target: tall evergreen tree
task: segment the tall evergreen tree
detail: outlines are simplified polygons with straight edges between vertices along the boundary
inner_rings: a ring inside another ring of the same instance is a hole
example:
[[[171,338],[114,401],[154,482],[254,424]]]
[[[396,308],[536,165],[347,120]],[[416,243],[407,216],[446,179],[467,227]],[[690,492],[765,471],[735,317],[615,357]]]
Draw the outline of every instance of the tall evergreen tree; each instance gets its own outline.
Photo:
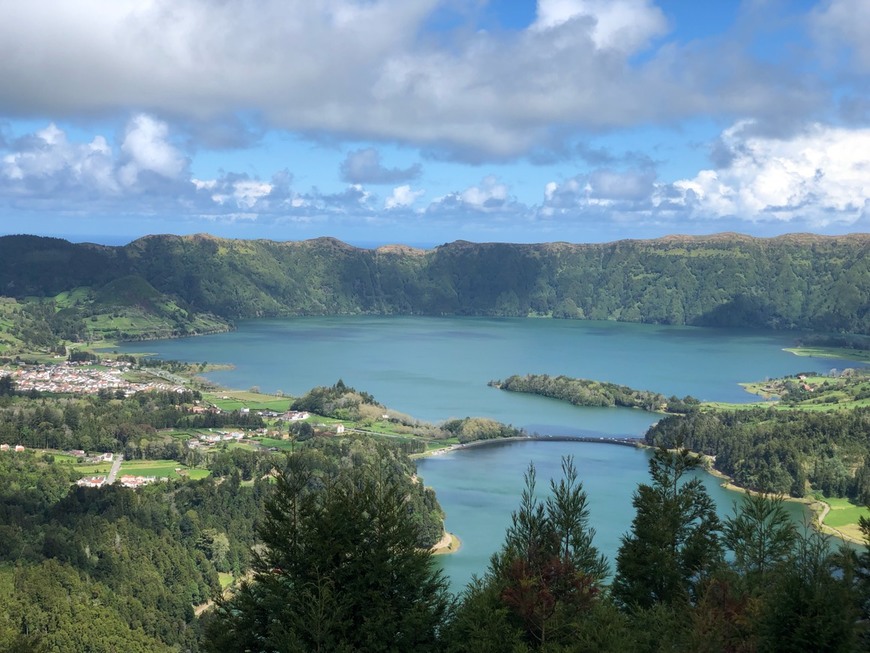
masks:
[[[687,480],[683,477],[698,464],[688,451],[673,452],[658,448],[649,463],[652,485],[640,484],[632,500],[636,511],[629,534],[623,536],[617,556],[617,568],[612,590],[614,598],[625,608],[650,608],[658,604],[688,604],[696,597],[699,584],[721,565],[723,558],[719,535],[722,526],[715,512],[715,505],[698,477]]]
[[[554,646],[575,640],[582,632],[596,606],[608,568],[606,561],[592,543],[595,532],[589,525],[588,499],[571,456],[562,459],[562,478],[557,482],[551,479],[549,496],[543,501],[536,496],[536,469],[531,463],[525,475],[525,485],[518,510],[514,512],[501,550],[493,556],[486,579],[470,585],[452,629],[454,651],[509,650],[519,647],[553,650]]]
[[[739,509],[734,516],[727,519],[724,526],[724,543],[734,554],[734,567],[745,579],[751,588],[761,588],[768,574],[784,563],[788,561],[797,537],[797,529],[783,506],[783,497],[769,497],[758,494],[746,494]]]
[[[266,519],[259,533],[265,547],[256,560],[254,577],[229,600],[219,600],[217,616],[207,636],[212,651],[247,650],[284,652],[297,651],[439,651],[439,629],[451,605],[444,578],[432,566],[429,552],[416,547],[418,535],[408,515],[405,495],[396,479],[377,465],[342,469],[331,476],[314,475],[301,452],[289,457],[287,466],[277,473],[275,494],[267,504]]]

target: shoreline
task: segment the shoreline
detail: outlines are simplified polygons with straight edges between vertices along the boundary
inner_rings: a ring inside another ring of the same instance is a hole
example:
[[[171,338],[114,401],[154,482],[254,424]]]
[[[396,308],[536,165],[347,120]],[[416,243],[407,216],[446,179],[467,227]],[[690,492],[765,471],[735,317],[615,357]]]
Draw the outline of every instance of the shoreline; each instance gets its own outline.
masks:
[[[454,534],[445,530],[441,540],[431,547],[429,550],[433,556],[450,555],[459,551],[462,545],[461,540]]]
[[[812,515],[811,524],[816,530],[824,534],[832,536],[851,544],[864,545],[864,540],[852,536],[824,523],[825,519],[831,510],[830,504],[820,499],[805,497],[793,497],[789,495],[782,495],[783,500],[792,503],[797,503],[805,505]],[[706,471],[722,481],[721,486],[726,489],[733,491],[738,491],[752,496],[767,495],[761,492],[744,488],[734,483],[732,478],[711,466],[705,466]],[[710,457],[697,453],[706,463],[710,461]]]

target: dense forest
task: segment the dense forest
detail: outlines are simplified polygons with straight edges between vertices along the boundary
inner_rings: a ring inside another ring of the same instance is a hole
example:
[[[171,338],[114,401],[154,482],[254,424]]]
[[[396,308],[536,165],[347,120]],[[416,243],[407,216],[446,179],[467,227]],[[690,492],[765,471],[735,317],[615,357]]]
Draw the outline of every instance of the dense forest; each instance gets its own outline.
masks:
[[[193,607],[219,594],[218,571],[240,576],[251,567],[256,525],[263,517],[264,499],[272,495],[271,472],[286,462],[282,457],[263,456],[268,474],[258,474],[246,484],[238,467],[216,459],[213,473],[225,466],[225,475],[198,481],[170,481],[135,490],[114,486],[98,489],[72,487],[71,466],[55,463],[50,457],[25,452],[0,456],[0,578],[11,585],[11,594],[0,602],[0,650],[91,651],[144,651],[197,650],[200,635]],[[414,547],[429,546],[440,538],[443,516],[432,491],[411,480],[413,466],[398,449],[367,440],[341,442],[317,440],[300,447],[300,454],[321,487],[347,470],[376,463],[383,478],[388,478],[403,496],[403,522],[414,533]]]
[[[715,457],[715,468],[733,478],[735,483],[745,488],[802,497],[814,491],[833,497],[849,497],[870,505],[870,408],[834,411],[783,411],[772,407],[747,410],[698,412],[683,416],[669,416],[650,428],[644,438],[650,445],[681,446]]]
[[[402,498],[376,468],[357,468],[321,492],[313,491],[305,461],[293,461],[281,471],[259,531],[265,545],[254,562],[254,574],[235,595],[223,599],[205,621],[204,648],[209,651],[446,651],[458,653],[498,652],[753,651],[861,651],[868,646],[866,621],[870,596],[870,553],[832,552],[823,536],[794,527],[778,498],[747,497],[725,521],[719,519],[700,479],[687,477],[697,460],[687,453],[659,449],[650,460],[650,481],[639,485],[632,499],[636,515],[622,539],[613,568],[597,549],[586,495],[571,458],[564,458],[562,479],[552,479],[544,499],[538,494],[535,468],[528,467],[525,487],[502,544],[480,576],[457,598],[449,596],[442,574],[427,562],[428,554],[413,547],[413,533],[402,520]],[[870,539],[870,521],[862,525]]]
[[[573,378],[560,375],[556,376],[529,374],[524,376],[513,375],[503,380],[491,380],[488,385],[507,391],[534,394],[565,401],[577,406],[612,407],[616,406],[641,409],[652,412],[684,413],[697,409],[701,402],[690,396],[680,398],[673,396],[669,397],[652,391],[634,389],[627,386],[594,380]]]
[[[0,293],[9,297],[61,298],[54,308],[68,311],[56,323],[56,331],[74,335],[82,329],[76,317],[134,306],[162,316],[164,326],[186,334],[220,327],[218,320],[265,316],[343,314],[402,314],[522,316],[530,315],[674,324],[810,329],[825,332],[870,334],[870,237],[861,234],[839,237],[797,235],[763,239],[728,234],[708,237],[681,237],[587,245],[560,243],[531,245],[455,242],[424,251],[400,246],[363,250],[328,238],[297,242],[224,240],[207,236],[149,236],[117,248],[27,236],[0,237]]]
[[[868,645],[866,621],[870,607],[870,553],[838,553],[816,532],[799,532],[776,501],[750,496],[729,520],[720,521],[701,483],[686,475],[698,461],[687,453],[658,449],[650,464],[650,482],[639,485],[634,497],[635,514],[612,565],[596,549],[586,496],[571,459],[563,460],[563,476],[539,496],[532,467],[504,543],[480,577],[455,598],[430,560],[429,546],[441,536],[443,515],[433,492],[421,484],[402,446],[364,436],[304,439],[288,455],[241,449],[192,453],[158,429],[197,417],[180,408],[198,398],[195,393],[153,392],[122,399],[109,393],[84,398],[18,395],[10,382],[0,386],[0,421],[5,431],[69,446],[116,448],[130,456],[199,455],[212,474],[208,479],[160,482],[140,489],[74,487],[72,466],[36,452],[0,452],[0,650],[44,652],[67,651],[422,651],[859,651]],[[867,412],[820,414],[807,430],[828,430],[823,446],[843,452],[866,450]],[[304,398],[327,410],[374,404],[374,397],[339,384],[315,389]],[[510,434],[473,418],[443,426],[457,437],[502,437]],[[244,579],[231,594],[221,594],[221,574]],[[218,604],[198,617],[194,607],[211,599]],[[229,412],[227,422],[259,417]],[[662,421],[702,419],[703,412]]]

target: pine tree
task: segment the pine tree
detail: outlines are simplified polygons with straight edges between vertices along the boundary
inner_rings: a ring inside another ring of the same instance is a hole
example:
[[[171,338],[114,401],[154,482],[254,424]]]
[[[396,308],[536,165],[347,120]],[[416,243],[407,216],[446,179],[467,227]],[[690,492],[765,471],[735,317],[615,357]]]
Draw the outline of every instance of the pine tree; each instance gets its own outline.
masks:
[[[536,469],[531,463],[525,475],[525,485],[518,510],[514,512],[501,550],[493,556],[486,578],[469,586],[451,630],[454,651],[507,650],[525,646],[542,649],[573,641],[581,634],[597,604],[608,565],[592,543],[595,532],[590,526],[587,497],[571,456],[562,459],[562,479],[557,483],[551,479],[549,496],[542,502],[536,495]]]
[[[617,556],[617,571],[612,587],[613,597],[624,607],[645,609],[660,604],[690,604],[697,595],[700,583],[721,565],[723,557],[719,536],[721,525],[715,511],[715,505],[698,478],[685,480],[684,476],[696,466],[697,462],[686,450],[675,452],[657,448],[649,464],[653,484],[641,484],[632,499],[636,512],[629,534],[623,537]]]
[[[406,497],[395,477],[376,466],[353,467],[326,477],[312,473],[302,453],[291,455],[287,467],[277,473],[275,495],[268,501],[265,521],[259,532],[265,548],[256,559],[254,581],[248,582],[228,601],[219,601],[217,616],[207,637],[212,650],[325,651],[438,651],[440,627],[451,604],[442,575],[431,566],[430,552],[416,548],[418,534],[407,513]]]

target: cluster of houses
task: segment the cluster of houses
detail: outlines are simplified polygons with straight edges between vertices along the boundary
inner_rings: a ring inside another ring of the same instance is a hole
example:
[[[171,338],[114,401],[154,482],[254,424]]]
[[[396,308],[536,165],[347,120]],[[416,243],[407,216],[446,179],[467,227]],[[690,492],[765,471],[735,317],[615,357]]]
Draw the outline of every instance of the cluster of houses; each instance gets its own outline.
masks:
[[[125,362],[110,361],[99,366],[65,361],[55,364],[47,364],[21,367],[9,370],[2,370],[4,374],[10,374],[18,391],[34,391],[56,393],[94,394],[104,391],[121,391],[128,396],[140,391],[159,390],[182,391],[184,387],[161,383],[133,383],[123,378],[123,374],[130,364]]]
[[[245,436],[244,432],[234,431],[233,432],[219,431],[206,433],[200,434],[197,439],[192,438],[187,441],[187,448],[194,449],[213,445],[223,441],[231,441],[240,442]]]
[[[145,485],[156,482],[157,478],[153,476],[124,475],[117,479],[117,483],[124,487],[136,489]]]
[[[84,450],[76,449],[65,451],[67,455],[80,459],[83,463],[92,463],[113,462],[114,458],[114,454],[110,452],[88,456]]]
[[[146,476],[124,475],[116,479],[116,483],[124,487],[136,489],[145,485],[156,482],[157,478],[153,476]],[[100,488],[107,484],[107,477],[103,475],[96,475],[94,476],[88,476],[78,480],[75,484],[80,487]]]

